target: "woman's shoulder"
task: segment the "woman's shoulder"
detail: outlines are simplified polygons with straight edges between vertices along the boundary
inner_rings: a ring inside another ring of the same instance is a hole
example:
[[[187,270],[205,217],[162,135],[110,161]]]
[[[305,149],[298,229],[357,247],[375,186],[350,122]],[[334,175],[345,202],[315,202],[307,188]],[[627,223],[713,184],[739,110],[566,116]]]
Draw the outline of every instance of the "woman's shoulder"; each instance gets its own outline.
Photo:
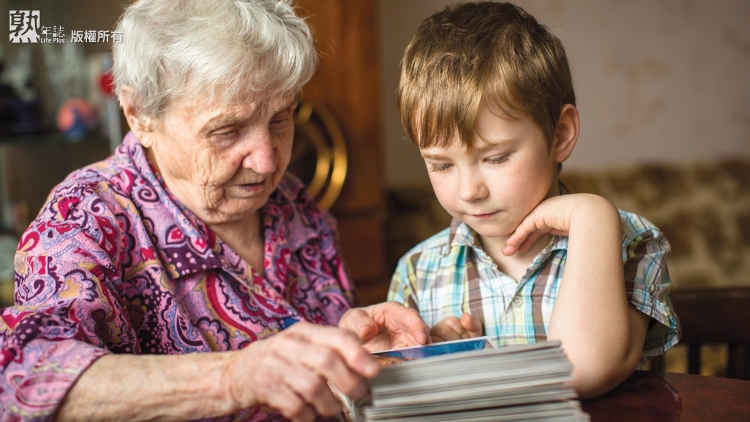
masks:
[[[156,195],[144,191],[150,189],[150,183],[146,183],[125,147],[121,145],[114,154],[101,161],[93,163],[74,171],[52,189],[32,225],[59,222],[63,222],[84,228],[97,220],[93,217],[115,219],[115,215],[122,216],[138,213],[138,198],[145,198],[144,201],[150,200]]]

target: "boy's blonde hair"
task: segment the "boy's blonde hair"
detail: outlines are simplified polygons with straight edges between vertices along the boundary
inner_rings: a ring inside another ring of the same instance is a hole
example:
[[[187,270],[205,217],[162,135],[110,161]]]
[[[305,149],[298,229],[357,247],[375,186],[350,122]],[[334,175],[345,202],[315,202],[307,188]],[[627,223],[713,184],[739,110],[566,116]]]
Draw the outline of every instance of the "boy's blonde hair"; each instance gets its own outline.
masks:
[[[543,131],[549,146],[553,138],[563,105],[575,103],[571,74],[564,49],[559,39],[552,35],[549,30],[521,8],[509,3],[478,2],[453,6],[431,16],[424,21],[407,47],[402,63],[398,94],[400,114],[407,136],[421,148],[450,146],[457,134],[462,145],[471,150],[476,115],[483,102],[497,111],[514,117],[526,112]]]

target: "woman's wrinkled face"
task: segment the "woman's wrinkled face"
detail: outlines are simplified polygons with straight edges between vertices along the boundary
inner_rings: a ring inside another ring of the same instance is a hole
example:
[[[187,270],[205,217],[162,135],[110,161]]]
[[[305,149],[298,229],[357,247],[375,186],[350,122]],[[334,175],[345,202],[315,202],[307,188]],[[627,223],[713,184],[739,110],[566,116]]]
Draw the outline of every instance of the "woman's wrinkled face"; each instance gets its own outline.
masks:
[[[207,224],[220,224],[243,220],[257,212],[267,201],[271,193],[275,190],[289,163],[294,131],[293,112],[297,102],[296,95],[270,97],[231,105],[209,103],[199,100],[179,100],[172,103],[169,109],[159,120],[153,130],[141,135],[141,142],[147,149],[148,157],[156,167],[177,199]]]

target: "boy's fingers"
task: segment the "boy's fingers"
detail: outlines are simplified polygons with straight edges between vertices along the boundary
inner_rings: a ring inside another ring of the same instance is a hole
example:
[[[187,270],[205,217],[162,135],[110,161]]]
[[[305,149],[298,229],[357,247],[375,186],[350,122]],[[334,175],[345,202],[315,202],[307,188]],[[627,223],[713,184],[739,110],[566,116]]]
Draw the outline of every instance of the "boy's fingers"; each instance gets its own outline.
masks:
[[[517,250],[522,253],[528,251],[541,237],[547,233],[547,230],[540,229],[529,234],[523,242],[518,248]]]
[[[460,323],[463,328],[469,335],[469,337],[477,337],[482,335],[483,329],[482,324],[479,320],[475,319],[472,315],[468,313],[464,313],[461,318]]]
[[[431,332],[431,338],[432,342],[440,342],[447,341],[456,340],[461,338],[460,334],[451,329],[447,327],[433,327],[433,329]]]
[[[459,319],[455,317],[448,317],[431,328],[430,333],[433,340],[445,341],[461,339],[464,331]]]

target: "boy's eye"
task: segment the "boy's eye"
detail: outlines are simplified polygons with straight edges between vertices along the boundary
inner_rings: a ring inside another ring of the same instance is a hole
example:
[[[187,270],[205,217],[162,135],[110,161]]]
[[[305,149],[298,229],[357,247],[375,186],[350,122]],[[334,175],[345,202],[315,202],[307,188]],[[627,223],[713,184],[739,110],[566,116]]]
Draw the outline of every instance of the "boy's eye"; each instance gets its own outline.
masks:
[[[430,165],[430,171],[433,172],[443,172],[448,170],[451,166],[451,164],[432,164],[434,165]]]
[[[499,164],[507,161],[509,157],[509,154],[504,154],[497,156],[491,157],[487,159],[487,162],[491,164]]]

